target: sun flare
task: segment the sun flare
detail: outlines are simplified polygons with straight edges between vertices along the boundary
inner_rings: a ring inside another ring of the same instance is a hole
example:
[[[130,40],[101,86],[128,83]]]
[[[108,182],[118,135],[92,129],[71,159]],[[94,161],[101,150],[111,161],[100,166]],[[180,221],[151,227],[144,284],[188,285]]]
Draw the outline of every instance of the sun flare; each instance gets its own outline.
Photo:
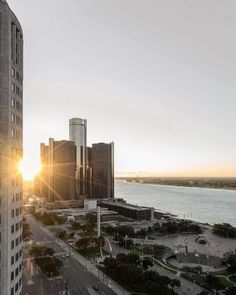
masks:
[[[18,168],[22,175],[24,180],[33,180],[36,175],[40,172],[40,165],[38,162],[37,164],[33,163],[30,160],[30,159],[25,158],[21,160],[18,166]]]

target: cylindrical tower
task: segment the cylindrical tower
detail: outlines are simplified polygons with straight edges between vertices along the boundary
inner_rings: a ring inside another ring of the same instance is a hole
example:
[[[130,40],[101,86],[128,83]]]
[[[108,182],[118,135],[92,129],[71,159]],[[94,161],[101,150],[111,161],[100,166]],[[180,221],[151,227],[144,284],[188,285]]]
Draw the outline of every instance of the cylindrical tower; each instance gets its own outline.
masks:
[[[69,139],[75,143],[76,147],[76,161],[77,165],[76,170],[76,195],[77,199],[82,199],[86,194],[86,158],[87,136],[87,120],[82,119],[78,118],[74,118],[70,120],[69,125]]]
[[[6,1],[0,0],[0,218],[1,216],[0,225],[0,249],[1,253],[0,262],[0,295],[18,295],[22,293],[22,198],[23,194],[22,185],[22,177],[19,172],[18,166],[23,154],[23,116],[22,112],[23,104],[23,34],[21,26],[15,15],[10,9]]]

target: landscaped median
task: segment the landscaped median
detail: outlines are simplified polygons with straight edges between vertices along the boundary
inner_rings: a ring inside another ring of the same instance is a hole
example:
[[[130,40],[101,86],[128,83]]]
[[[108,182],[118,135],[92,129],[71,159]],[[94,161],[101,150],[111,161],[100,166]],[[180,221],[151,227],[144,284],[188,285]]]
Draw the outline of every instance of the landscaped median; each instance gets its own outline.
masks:
[[[44,274],[48,277],[55,277],[59,275],[58,269],[62,266],[62,262],[57,258],[53,256],[55,252],[52,248],[49,248],[43,245],[33,244],[35,245],[32,245],[28,252],[35,262],[39,267]]]

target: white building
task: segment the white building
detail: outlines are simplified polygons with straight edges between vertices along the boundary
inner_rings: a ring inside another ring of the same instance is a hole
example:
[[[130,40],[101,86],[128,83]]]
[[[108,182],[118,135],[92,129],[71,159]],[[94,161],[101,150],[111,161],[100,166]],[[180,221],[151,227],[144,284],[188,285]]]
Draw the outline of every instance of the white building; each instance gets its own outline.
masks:
[[[96,210],[97,208],[97,200],[93,199],[85,199],[84,202],[84,209],[89,211],[90,210]]]
[[[22,156],[22,136],[23,130],[22,126],[23,82],[23,33],[19,22],[5,0],[0,0],[0,295],[17,295],[22,294],[22,178],[18,170],[18,166]]]

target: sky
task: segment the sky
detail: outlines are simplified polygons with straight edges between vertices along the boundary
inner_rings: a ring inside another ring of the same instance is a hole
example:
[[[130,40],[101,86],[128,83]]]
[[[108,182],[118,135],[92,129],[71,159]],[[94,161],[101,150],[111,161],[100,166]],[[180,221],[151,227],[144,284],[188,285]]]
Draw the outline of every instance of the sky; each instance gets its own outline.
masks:
[[[29,174],[37,169],[39,161],[39,142],[47,142],[50,136],[58,140],[68,139],[68,120],[74,116],[88,119],[88,145],[97,142],[115,142],[115,165],[116,175],[199,176],[236,176],[236,45],[235,34],[236,20],[235,16],[236,0],[67,0],[7,0],[10,6],[21,22],[24,32],[24,155]]]

